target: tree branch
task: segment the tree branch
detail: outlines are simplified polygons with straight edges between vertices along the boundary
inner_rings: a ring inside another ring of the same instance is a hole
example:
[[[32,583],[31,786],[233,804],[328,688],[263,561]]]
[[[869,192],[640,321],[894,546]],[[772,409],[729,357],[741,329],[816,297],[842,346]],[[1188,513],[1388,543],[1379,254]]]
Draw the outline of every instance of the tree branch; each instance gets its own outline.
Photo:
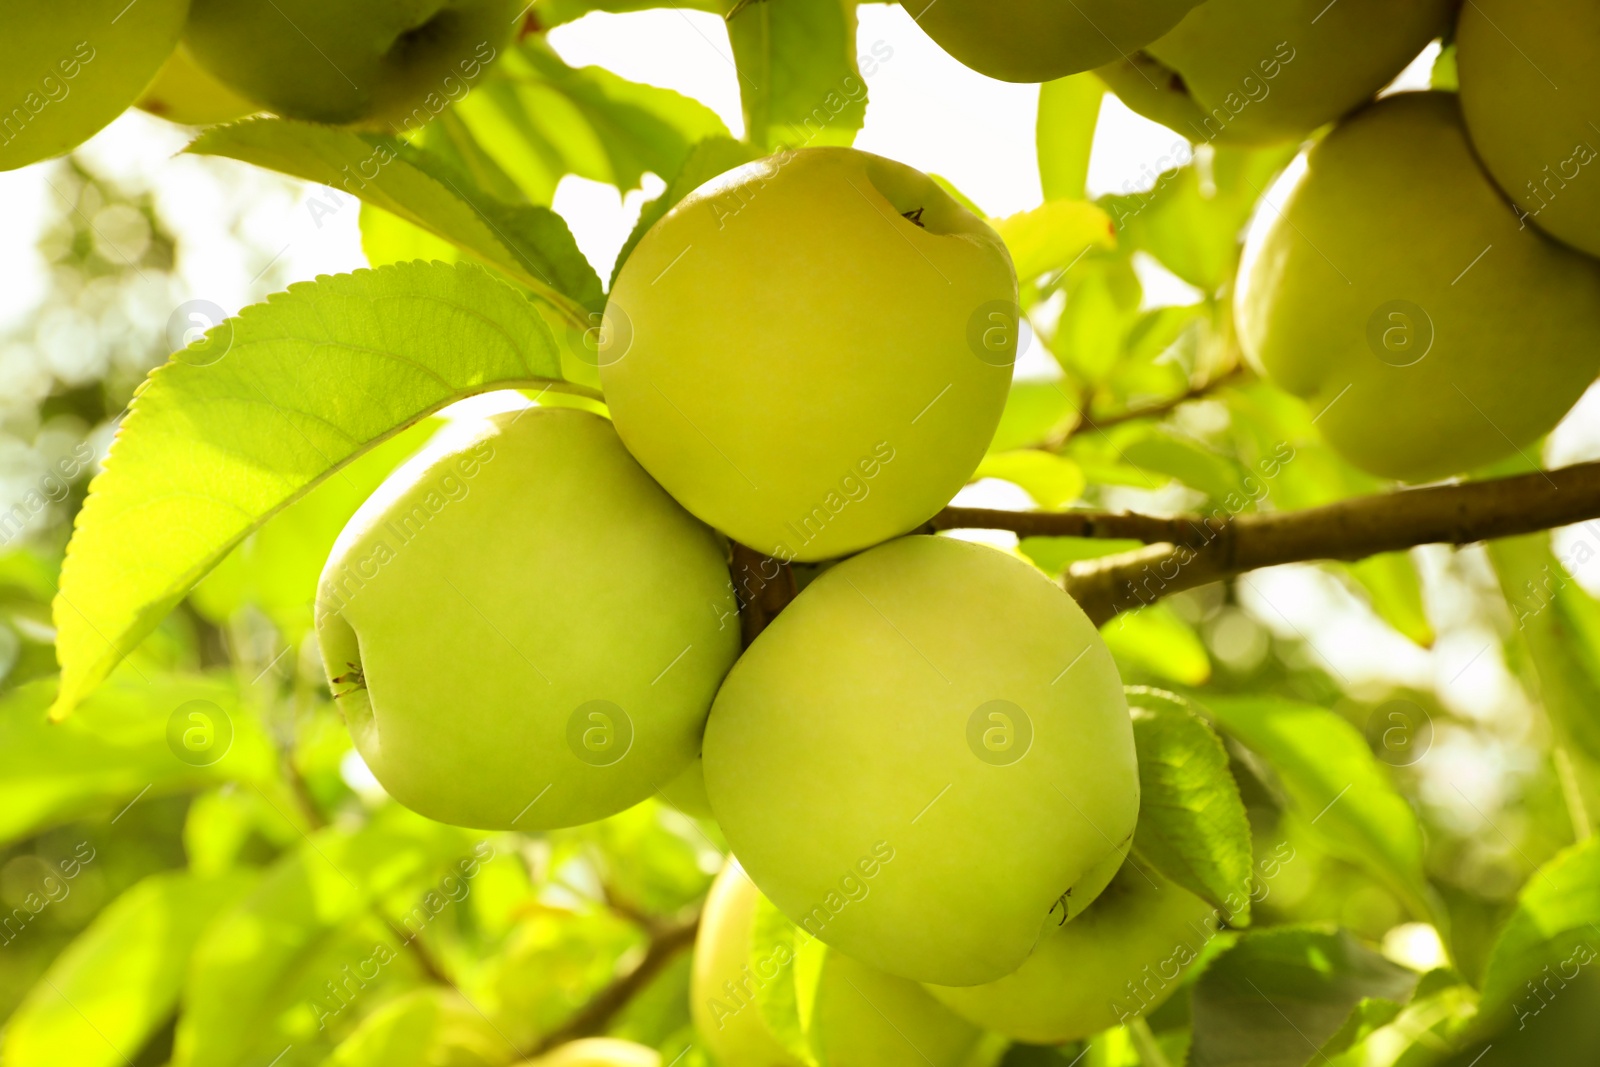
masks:
[[[692,945],[698,932],[701,917],[697,913],[692,920],[660,930],[652,935],[645,956],[633,969],[620,976],[598,993],[561,1027],[544,1036],[528,1055],[537,1056],[571,1040],[602,1033],[611,1021],[671,960],[676,954]]]
[[[1194,385],[1178,395],[1141,407],[1128,409],[1097,419],[1090,414],[1087,399],[1082,405],[1077,422],[1044,443],[1043,450],[1052,452],[1059,451],[1073,437],[1086,432],[1101,432],[1130,421],[1163,417],[1184,404],[1207,397],[1225,386],[1236,383],[1244,376],[1246,369],[1242,362],[1212,378]]]
[[[789,564],[771,558],[734,541],[732,548],[731,576],[738,599],[743,647],[747,648],[781,610],[797,596],[797,584]]]
[[[1171,535],[1137,550],[1072,564],[1062,583],[1098,625],[1124,611],[1183,590],[1259,568],[1315,560],[1355,560],[1425,544],[1463,544],[1531,533],[1600,517],[1600,462],[1498,479],[1396,491],[1305,510],[1234,515],[1222,512],[1181,517]],[[1030,522],[1009,523],[998,528],[1026,527],[1033,534],[1084,529],[1083,517],[1063,512],[1058,516],[1030,516]],[[1104,515],[1088,526],[1090,530],[1118,529],[1120,537],[1139,527],[1140,516],[1119,516],[1125,524],[1106,523]],[[1150,525],[1144,533],[1159,536],[1159,526]],[[1085,536],[1075,531],[1056,535]],[[1058,518],[1055,524],[1035,520]]]

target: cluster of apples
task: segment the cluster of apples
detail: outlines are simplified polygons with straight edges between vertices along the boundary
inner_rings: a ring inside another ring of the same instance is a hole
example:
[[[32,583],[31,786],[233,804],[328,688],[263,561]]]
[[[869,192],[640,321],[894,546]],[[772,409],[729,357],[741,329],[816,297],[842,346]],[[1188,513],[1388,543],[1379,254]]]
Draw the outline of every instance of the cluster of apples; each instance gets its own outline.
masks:
[[[0,169],[12,169],[71,150],[133,105],[183,124],[209,125],[264,111],[307,121],[366,126],[389,132],[416,128],[476,77],[511,37],[521,5],[511,0],[175,0],[76,0],[68,5],[45,0],[7,0],[0,43]]]
[[[1114,660],[1092,624],[1065,591],[1023,561],[987,546],[916,533],[972,475],[1005,405],[1018,338],[1017,278],[995,231],[920,171],[852,148],[808,148],[738,168],[689,195],[647,233],[619,274],[595,350],[610,416],[548,403],[464,424],[394,472],[344,529],[320,579],[316,629],[336,698],[364,760],[393,797],[426,816],[472,827],[534,831],[600,819],[653,795],[719,824],[735,855],[713,891],[700,938],[696,1001],[711,1047],[725,1064],[775,1064],[747,972],[756,890],[827,953],[812,1040],[827,1063],[897,1063],[924,1044],[952,1064],[988,1031],[1060,1041],[1112,1025],[1116,987],[1138,973],[1125,938],[1173,941],[1211,914],[1205,903],[1147,871],[1120,874],[1139,812],[1139,787],[1130,716]],[[809,568],[799,595],[745,649],[730,571],[730,541],[756,548],[773,562],[748,580],[777,579],[780,563],[842,562]],[[1090,956],[1105,963],[1104,977],[1065,997],[1054,991]]]
[[[1372,473],[1415,483],[1468,472],[1516,454],[1552,428],[1600,373],[1600,225],[1600,76],[1600,5],[1591,0],[1417,0],[1399,5],[1383,0],[1078,0],[941,0],[916,16],[923,28],[960,61],[997,79],[1034,81],[1092,70],[1130,107],[1201,144],[1252,146],[1299,140],[1332,122],[1338,124],[1303,155],[1250,231],[1234,293],[1238,339],[1257,371],[1310,402],[1324,437],[1351,462]],[[1430,41],[1453,30],[1460,92],[1402,93],[1370,102]]]

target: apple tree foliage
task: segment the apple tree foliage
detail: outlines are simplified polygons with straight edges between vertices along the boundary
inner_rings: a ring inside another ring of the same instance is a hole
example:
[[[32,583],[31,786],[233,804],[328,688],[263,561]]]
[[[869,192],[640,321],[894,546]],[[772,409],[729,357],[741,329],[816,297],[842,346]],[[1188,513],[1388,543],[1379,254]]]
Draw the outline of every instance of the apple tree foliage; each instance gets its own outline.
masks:
[[[187,151],[241,161],[356,196],[370,269],[291,285],[219,325],[148,375],[86,500],[87,463],[28,535],[0,542],[0,981],[7,1065],[509,1065],[588,1033],[629,1038],[686,1067],[710,1062],[689,1020],[689,951],[699,907],[727,849],[716,824],[653,800],[593,825],[535,834],[466,832],[407,813],[360,776],[309,638],[317,574],[341,526],[384,476],[432,435],[449,403],[495,389],[603,411],[598,375],[583,346],[608,290],[550,205],[559,179],[572,174],[634,190],[649,173],[665,182],[624,249],[701,182],[783,145],[850,143],[865,114],[852,3],[834,0],[764,0],[728,22],[746,127],[739,139],[698,102],[597,69],[568,67],[537,32],[515,44],[460,103],[409,138],[260,117],[203,131]],[[1409,653],[1432,646],[1446,614],[1478,619],[1479,655],[1507,667],[1506,723],[1434,691],[1356,687],[1248,576],[1153,602],[1103,627],[1130,693],[1144,802],[1131,855],[1213,906],[1222,920],[1174,998],[1125,1025],[1061,1047],[986,1042],[986,1062],[1010,1064],[1476,1064],[1592,1061],[1600,993],[1600,858],[1588,815],[1600,798],[1600,610],[1546,534],[1458,554],[1395,553],[1315,568],[1325,594],[1354,604]],[[979,476],[1010,484],[1042,510],[1173,500],[1201,514],[1295,511],[1389,488],[1329,450],[1304,403],[1241,370],[1228,307],[1242,229],[1294,147],[1213,147],[1162,166],[1148,190],[1087,200],[1084,179],[1104,89],[1080,75],[1042,87],[1037,142],[1046,202],[994,224],[1014,256],[1033,328],[1061,375],[1016,381]],[[169,237],[129,265],[96,254],[83,216],[58,219],[56,269],[115,282],[171,265]],[[796,965],[759,991],[759,1011],[785,1046],[804,1058],[803,1020],[817,998],[818,969]],[[128,402],[134,381],[112,371],[38,398],[37,411],[105,424]],[[1133,546],[1127,541],[1025,536],[1019,550],[1048,573]],[[770,908],[758,917],[751,959],[803,954],[797,930]],[[629,0],[540,0],[539,25],[657,5]],[[1438,931],[1438,966],[1421,974],[1379,950],[1424,928]],[[1151,263],[1193,287],[1189,303],[1147,305]],[[73,161],[70,188],[124,198]],[[725,3],[709,0],[679,6],[725,15]],[[1459,768],[1492,767],[1493,789]],[[131,202],[163,234],[155,206]]]

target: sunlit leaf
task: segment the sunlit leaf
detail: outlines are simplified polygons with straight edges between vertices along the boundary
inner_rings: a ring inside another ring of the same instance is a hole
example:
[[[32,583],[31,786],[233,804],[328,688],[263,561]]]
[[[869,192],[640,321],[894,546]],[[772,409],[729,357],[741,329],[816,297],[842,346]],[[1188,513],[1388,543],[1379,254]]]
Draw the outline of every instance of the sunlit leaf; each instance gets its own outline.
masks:
[[[1115,233],[1105,213],[1095,204],[1080,200],[1052,200],[1037,208],[996,221],[995,226],[1011,254],[1020,280],[1027,283],[1046,275],[1059,274],[1078,262],[1088,249],[1109,249],[1116,245]]]
[[[1182,685],[1193,686],[1204,684],[1211,677],[1211,663],[1203,642],[1192,628],[1175,614],[1167,604],[1157,603],[1123,613],[1103,628],[1102,635],[1118,660],[1158,675],[1162,679]]]
[[[66,949],[7,1022],[2,1047],[7,1067],[55,1067],[66,1062],[78,1067],[122,1067],[173,1013],[190,957],[211,919],[245,892],[253,876],[238,873],[208,880],[177,872],[150,876],[120,896]]]
[[[1504,1023],[1538,1013],[1545,1003],[1538,990],[1557,991],[1546,982],[1563,987],[1600,960],[1600,839],[1591,838],[1572,847],[1535,872],[1525,886],[1490,955],[1483,985],[1483,1014],[1488,1022]]]
[[[756,1003],[769,1030],[781,1045],[800,1062],[808,1064],[818,1063],[808,1036],[826,949],[822,943],[797,927],[762,895],[758,901],[752,923],[750,957],[752,966],[770,971],[775,961],[780,967],[778,979],[764,984],[756,990]]]
[[[737,66],[745,121],[745,139],[768,148],[850,144],[864,122],[868,89],[858,68],[855,0],[786,0],[776,3],[762,1],[742,5],[726,24]]]
[[[1139,818],[1133,847],[1138,857],[1184,888],[1215,905],[1234,927],[1249,924],[1253,854],[1250,825],[1221,740],[1185,699],[1158,690],[1136,687],[1127,690],[1138,756],[1141,793]]]
[[[483,1014],[456,991],[428,986],[400,996],[380,1007],[361,1022],[325,1062],[324,1067],[496,1067],[516,1058],[516,1050]]]
[[[1037,156],[1045,200],[1081,200],[1084,196],[1091,148],[1106,87],[1093,73],[1087,72],[1045,83],[1040,88],[1036,133]]]
[[[209,331],[208,337],[153,373],[139,392],[77,519],[54,609],[63,674],[55,714],[65,714],[242,538],[355,457],[458,398],[500,387],[539,387],[561,377],[553,339],[530,301],[476,267],[410,264],[303,282]]]
[[[1058,509],[1077,500],[1083,493],[1086,483],[1083,473],[1076,463],[1064,456],[1032,449],[1021,449],[1008,452],[992,452],[986,455],[973,475],[975,479],[994,478],[1006,481],[1023,488],[1041,509]]]

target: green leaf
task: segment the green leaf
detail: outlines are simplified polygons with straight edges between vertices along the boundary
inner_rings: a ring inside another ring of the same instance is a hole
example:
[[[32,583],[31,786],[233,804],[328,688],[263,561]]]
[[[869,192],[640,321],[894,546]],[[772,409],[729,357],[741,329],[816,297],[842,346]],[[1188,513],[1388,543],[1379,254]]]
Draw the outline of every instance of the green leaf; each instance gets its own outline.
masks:
[[[1482,1016],[1487,1024],[1507,1023],[1538,1012],[1544,1002],[1536,990],[1557,991],[1600,958],[1600,839],[1591,838],[1566,850],[1537,871],[1524,887],[1490,954],[1483,984]]]
[[[1065,274],[1066,304],[1050,343],[1052,353],[1067,371],[1090,383],[1099,384],[1112,374],[1123,354],[1125,342],[1140,313],[1142,287],[1126,256],[1089,256]]]
[[[1091,71],[1041,84],[1036,125],[1036,150],[1045,200],[1080,200],[1084,198],[1090,153],[1106,87]]]
[[[437,987],[424,987],[402,995],[373,1011],[324,1062],[323,1067],[497,1067],[515,1058],[517,1051],[489,1020],[458,992]]]
[[[578,19],[592,12],[623,13],[662,8],[680,8],[714,13],[720,15],[728,8],[728,0],[641,0],[538,0],[535,11],[537,25],[544,30]]]
[[[1066,383],[1058,381],[1019,381],[1013,383],[994,437],[989,446],[991,452],[1002,452],[1041,445],[1072,425],[1076,414],[1076,402],[1068,396]]]
[[[274,623],[288,644],[296,645],[311,631],[318,579],[334,543],[351,516],[392,471],[425,444],[445,420],[428,418],[355,459],[336,477],[325,480],[248,536],[192,591],[192,603],[203,615],[222,626],[247,605],[258,608]]]
[[[774,961],[780,961],[781,970],[777,980],[764,983],[756,989],[757,1005],[768,1028],[781,1046],[802,1063],[814,1066],[817,1062],[808,1034],[826,950],[822,943],[788,920],[764,895],[758,901],[752,923],[750,956],[752,969],[763,974],[771,970]]]
[[[1320,1056],[1307,1061],[1327,1067],[1430,1067],[1449,1057],[1458,1039],[1476,1012],[1477,996],[1469,986],[1457,983],[1426,996],[1420,983],[1413,1001],[1403,1007],[1385,999],[1363,999],[1338,1033],[1322,1047]]]
[[[1337,855],[1361,867],[1395,892],[1420,919],[1434,916],[1439,911],[1423,871],[1421,831],[1414,811],[1394,788],[1360,732],[1342,717],[1322,708],[1273,697],[1217,697],[1207,705],[1223,730],[1260,755],[1277,774],[1292,805]]]
[[[7,1022],[2,1053],[8,1067],[52,1067],[66,1062],[78,1067],[122,1067],[170,1016],[177,1002],[190,955],[213,917],[243,894],[252,877],[241,873],[209,880],[176,871],[147,877],[113,901],[59,957]]]
[[[409,890],[416,894],[475,846],[470,832],[430,822],[391,804],[374,823],[355,831],[335,827],[317,832],[267,872],[255,889],[235,908],[216,921],[197,950],[187,982],[175,1044],[173,1067],[234,1067],[267,1062],[292,1045],[278,1067],[319,1063],[339,1032],[382,1001],[384,990],[415,983],[421,975],[407,944],[417,931],[376,920],[370,910],[387,896]]]
[[[553,340],[532,302],[476,267],[410,264],[302,282],[212,329],[205,340],[152,373],[136,396],[76,522],[54,608],[63,683],[53,715],[66,715],[239,540],[360,454],[460,397],[499,388],[537,387],[561,376]]]
[[[1117,619],[1103,628],[1102,635],[1118,660],[1151,672],[1170,682],[1190,686],[1202,685],[1211,677],[1211,664],[1205,646],[1191,626],[1178,617],[1167,604],[1157,603],[1120,614]]]
[[[461,261],[460,248],[398,216],[368,203],[362,203],[360,210],[359,223],[361,235],[362,250],[370,266],[377,267],[416,260],[433,261],[451,264]]]
[[[1028,537],[1021,539],[1018,549],[1043,571],[1053,577],[1060,577],[1072,563],[1133,550],[1144,546],[1142,542],[1129,540],[1052,537]]]
[[[1435,633],[1427,617],[1420,580],[1413,560],[1408,553],[1386,553],[1342,567],[1365,592],[1375,613],[1402,635],[1422,647],[1432,647]]]
[[[465,173],[454,170],[446,160],[388,137],[281,119],[254,119],[207,130],[186,151],[232,158],[332,187],[391,213],[456,246],[564,310],[575,323],[584,322],[584,309],[597,310],[602,296],[598,277],[579,251],[563,219],[541,206],[505,204],[479,189]]]
[[[681,170],[693,145],[707,138],[730,135],[719,117],[699,102],[667,89],[631,82],[599,67],[570,68],[540,36],[530,36],[502,56],[480,85],[449,112],[472,133],[475,144],[517,183],[523,194],[537,203],[549,204],[560,179],[567,173],[613,185],[623,192],[638,187],[643,173],[651,172],[665,179]]]
[[[1146,470],[1168,475],[1184,485],[1203,493],[1213,503],[1226,503],[1231,511],[1241,510],[1253,503],[1243,484],[1241,469],[1235,460],[1208,449],[1196,440],[1156,424],[1127,427],[1118,437],[1121,454],[1126,461]]]
[[[994,224],[1011,254],[1019,279],[1024,283],[1032,282],[1046,275],[1062,272],[1077,262],[1088,249],[1110,249],[1116,245],[1115,233],[1106,214],[1095,204],[1080,200],[1053,200],[1039,207],[998,220]]]
[[[1024,489],[1039,507],[1046,509],[1059,509],[1079,499],[1083,493],[1086,483],[1082,470],[1068,457],[1038,450],[1023,449],[1009,452],[990,452],[981,462],[972,478],[995,478],[1015,484]]]
[[[856,53],[856,0],[760,0],[740,7],[726,23],[738,71],[747,141],[767,148],[851,144],[864,122],[868,89],[858,69]]]
[[[230,780],[265,785],[276,777],[277,756],[253,714],[241,709],[236,687],[224,680],[160,676],[144,680],[126,670],[82,703],[78,714],[65,723],[50,723],[46,715],[55,686],[46,680],[22,686],[0,699],[0,842],[15,841],[68,820],[94,815],[112,816],[137,797],[173,796]],[[206,702],[199,709],[214,719],[215,738],[231,737],[229,747],[216,763],[201,767],[179,758],[169,738],[170,720],[192,701]]]
[[[730,170],[758,159],[761,153],[747,144],[724,137],[717,137],[695,144],[680,170],[671,177],[663,194],[644,205],[637,223],[618,255],[612,278],[613,284],[632,251],[648,230],[673,207],[702,184]]]
[[[1140,812],[1133,847],[1138,856],[1177,884],[1216,906],[1231,925],[1240,927],[1249,923],[1252,883],[1252,843],[1249,822],[1221,740],[1184,697],[1145,687],[1130,687],[1128,693],[1138,757],[1141,793]]]
[[[1177,276],[1206,293],[1214,293],[1232,278],[1244,229],[1262,193],[1299,150],[1297,142],[1263,149],[1215,148],[1201,151],[1192,163],[1163,169],[1151,191],[1102,199],[1126,247],[1147,251]],[[1179,141],[1172,162],[1183,163],[1189,152]],[[1163,157],[1157,167],[1170,161]]]
[[[1366,997],[1404,1002],[1420,977],[1368,949],[1347,932],[1285,927],[1248,932],[1200,974],[1192,993],[1193,1033],[1189,1067],[1298,1067],[1319,1060],[1318,1048],[1340,1030],[1352,1011]]]

